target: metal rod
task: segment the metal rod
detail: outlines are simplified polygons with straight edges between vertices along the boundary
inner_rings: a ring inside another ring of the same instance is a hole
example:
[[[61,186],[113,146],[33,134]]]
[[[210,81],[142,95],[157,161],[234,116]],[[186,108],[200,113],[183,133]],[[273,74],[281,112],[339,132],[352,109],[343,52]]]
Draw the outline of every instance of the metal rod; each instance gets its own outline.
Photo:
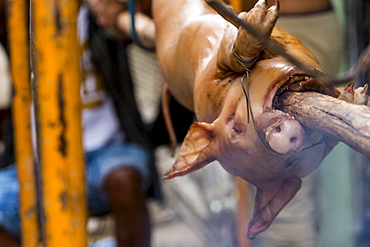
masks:
[[[82,137],[80,87],[79,43],[77,37],[77,26],[76,22],[79,5],[78,1],[60,0],[38,0],[33,2],[32,28],[33,32],[33,66],[35,78],[35,84],[37,131],[41,181],[43,238],[45,246],[51,247],[68,246],[87,246],[86,219],[87,221],[86,192],[84,174],[84,163],[82,147]]]
[[[12,105],[14,133],[15,139],[15,149],[18,179],[20,186],[20,205],[21,227],[22,241],[24,246],[31,247],[39,247],[39,241],[38,217],[37,208],[37,198],[35,168],[31,135],[31,115],[30,111],[32,102],[30,80],[30,70],[28,44],[28,1],[24,0],[8,0],[7,4],[9,16],[8,23],[11,65],[11,70],[14,88],[13,104]]]

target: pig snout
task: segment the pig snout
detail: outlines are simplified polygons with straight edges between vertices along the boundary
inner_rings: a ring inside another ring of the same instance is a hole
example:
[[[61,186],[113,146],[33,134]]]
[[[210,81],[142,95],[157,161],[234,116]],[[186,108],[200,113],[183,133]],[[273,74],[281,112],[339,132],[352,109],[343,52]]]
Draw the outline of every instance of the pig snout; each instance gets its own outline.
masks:
[[[271,148],[278,153],[282,154],[286,154],[295,152],[300,150],[305,144],[307,140],[305,131],[303,127],[299,122],[292,118],[288,118],[284,116],[284,117],[276,119],[276,122],[269,126],[266,131],[266,140]]]

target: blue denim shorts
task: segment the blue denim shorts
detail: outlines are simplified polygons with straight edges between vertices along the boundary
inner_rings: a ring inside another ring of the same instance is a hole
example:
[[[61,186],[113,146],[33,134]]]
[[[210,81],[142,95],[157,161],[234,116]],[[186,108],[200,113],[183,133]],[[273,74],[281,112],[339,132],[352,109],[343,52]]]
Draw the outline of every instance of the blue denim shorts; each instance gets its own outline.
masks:
[[[110,211],[106,195],[102,187],[106,177],[115,169],[123,167],[133,167],[138,170],[142,177],[142,182],[143,189],[147,189],[150,183],[150,173],[148,167],[149,157],[146,151],[138,145],[130,143],[111,143],[97,150],[87,152],[85,157],[87,164],[86,176],[87,182],[88,206],[91,213],[104,213]],[[15,238],[20,239],[19,197],[18,196],[19,185],[17,179],[16,165],[11,165],[0,170],[0,227],[6,230],[9,234]]]

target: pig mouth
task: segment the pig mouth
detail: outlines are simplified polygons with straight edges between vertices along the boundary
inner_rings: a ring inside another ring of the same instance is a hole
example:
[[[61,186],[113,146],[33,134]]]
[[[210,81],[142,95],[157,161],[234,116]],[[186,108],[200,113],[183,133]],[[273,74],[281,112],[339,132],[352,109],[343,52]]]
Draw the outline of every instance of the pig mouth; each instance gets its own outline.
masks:
[[[287,91],[299,92],[308,91],[313,91],[325,94],[330,94],[326,86],[318,80],[303,74],[295,74],[290,76],[285,82],[279,82],[280,86],[278,87],[268,96],[271,108],[264,114],[265,116],[262,120],[264,127],[258,129],[263,131],[260,136],[263,142],[272,150],[279,154],[291,154],[308,149],[308,148],[322,143],[322,135],[318,135],[304,126],[292,116],[280,110],[277,103],[280,95]]]

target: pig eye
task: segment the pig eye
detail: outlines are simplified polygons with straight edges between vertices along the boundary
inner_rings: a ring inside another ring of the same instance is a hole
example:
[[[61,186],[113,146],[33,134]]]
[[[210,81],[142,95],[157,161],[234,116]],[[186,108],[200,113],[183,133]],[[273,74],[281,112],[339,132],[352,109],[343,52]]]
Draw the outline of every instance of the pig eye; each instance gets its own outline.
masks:
[[[232,130],[234,131],[232,132],[235,132],[237,134],[242,134],[244,131],[243,130],[239,125],[235,124]]]

